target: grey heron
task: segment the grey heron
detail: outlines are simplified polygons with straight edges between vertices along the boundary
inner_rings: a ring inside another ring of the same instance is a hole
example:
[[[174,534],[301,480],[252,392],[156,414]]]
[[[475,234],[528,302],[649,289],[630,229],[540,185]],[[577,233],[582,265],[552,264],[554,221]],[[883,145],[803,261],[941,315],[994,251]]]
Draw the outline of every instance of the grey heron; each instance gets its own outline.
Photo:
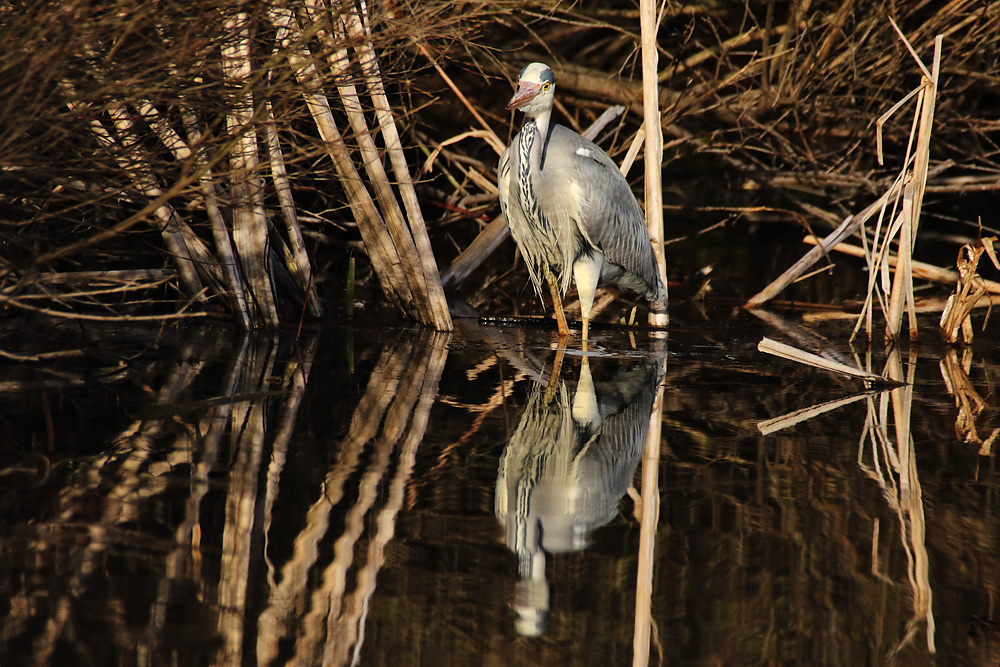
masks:
[[[597,284],[610,282],[635,292],[652,302],[662,302],[666,295],[645,225],[645,219],[627,181],[612,160],[600,147],[572,130],[550,121],[556,83],[550,66],[535,62],[524,67],[519,74],[518,87],[506,108],[522,110],[527,116],[523,127],[500,158],[498,169],[499,199],[513,237],[524,258],[536,292],[542,299],[543,281],[549,285],[561,337],[569,334],[561,301],[572,280],[577,288],[581,303],[583,340],[588,340],[591,311]]]

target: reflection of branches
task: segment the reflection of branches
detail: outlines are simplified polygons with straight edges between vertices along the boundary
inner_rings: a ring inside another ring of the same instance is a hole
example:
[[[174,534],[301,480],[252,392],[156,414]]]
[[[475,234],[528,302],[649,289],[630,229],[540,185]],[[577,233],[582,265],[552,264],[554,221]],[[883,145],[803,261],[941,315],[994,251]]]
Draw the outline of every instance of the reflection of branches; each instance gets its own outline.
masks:
[[[45,605],[16,605],[0,629],[4,642],[2,660],[19,659],[6,640],[31,632],[32,625],[45,629],[31,634],[31,658],[23,661],[50,665],[71,644],[80,662],[107,665],[110,646],[100,641],[78,642],[80,619],[106,624],[116,646],[134,645],[150,656],[164,649],[170,635],[171,612],[183,604],[187,613],[198,613],[215,590],[222,606],[218,628],[225,634],[224,654],[213,664],[242,663],[243,623],[254,540],[257,471],[269,443],[265,415],[272,406],[281,407],[283,416],[272,440],[277,450],[302,397],[316,340],[301,349],[302,364],[280,364],[280,353],[270,342],[244,339],[229,359],[222,381],[208,400],[190,401],[191,392],[203,391],[205,382],[214,382],[214,372],[207,372],[229,348],[210,330],[201,329],[188,333],[162,381],[142,380],[158,387],[143,415],[118,433],[106,454],[52,467],[59,472],[41,481],[35,493],[48,496],[50,483],[55,490],[51,509],[38,509],[39,517],[24,527],[31,531],[35,562],[24,566],[48,576],[25,578],[20,592],[8,591],[13,598],[50,599]],[[217,587],[207,584],[203,575],[202,522],[212,515],[205,501],[213,487],[209,480],[218,463],[220,442],[227,431],[231,433],[235,462],[229,478],[224,522],[221,582]],[[184,648],[169,647],[183,664],[193,664],[188,653],[203,648],[195,639]],[[137,598],[130,588],[153,575],[152,595]],[[148,601],[145,625],[136,628],[135,601]],[[127,580],[114,564],[125,553],[129,556]],[[214,623],[200,630],[217,651]],[[284,378],[274,379],[275,368],[285,368]],[[166,532],[161,530],[172,515],[177,517]],[[198,600],[184,600],[185,591],[194,594]],[[127,581],[124,592],[116,585]],[[131,375],[119,374],[117,382]]]

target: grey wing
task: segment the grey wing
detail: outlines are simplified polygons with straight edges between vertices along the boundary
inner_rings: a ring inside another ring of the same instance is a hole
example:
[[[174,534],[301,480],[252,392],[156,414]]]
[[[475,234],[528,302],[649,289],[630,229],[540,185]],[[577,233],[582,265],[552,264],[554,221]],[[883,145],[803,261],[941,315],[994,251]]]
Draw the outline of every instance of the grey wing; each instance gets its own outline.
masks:
[[[622,267],[641,281],[642,286],[628,280],[619,282],[652,300],[660,300],[664,292],[650,242],[643,213],[627,181],[613,161],[599,147],[587,141],[572,152],[572,177],[578,185],[579,201],[577,215],[581,230],[604,254],[607,260]]]

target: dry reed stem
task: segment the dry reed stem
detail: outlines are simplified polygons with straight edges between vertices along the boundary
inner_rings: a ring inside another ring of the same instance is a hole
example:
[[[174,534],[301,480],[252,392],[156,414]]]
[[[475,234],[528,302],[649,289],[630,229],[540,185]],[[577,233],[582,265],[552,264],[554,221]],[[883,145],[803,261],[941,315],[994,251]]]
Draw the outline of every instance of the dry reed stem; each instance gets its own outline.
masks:
[[[848,216],[834,231],[827,235],[817,247],[811,250],[780,276],[744,304],[745,309],[758,307],[771,300],[785,288],[796,280],[818,260],[828,255],[828,251],[856,232],[872,215],[883,209],[885,203],[898,194],[899,190],[898,180],[880,199],[866,207],[862,212],[855,216]]]
[[[295,77],[303,88],[302,94],[346,195],[348,203],[363,239],[375,272],[380,278],[380,285],[388,300],[400,311],[415,316],[412,309],[415,299],[407,275],[402,268],[397,250],[391,242],[387,226],[364,185],[334,118],[327,97],[319,83],[320,78],[310,52],[304,47],[293,48],[301,36],[301,31],[289,10],[271,9],[269,18],[278,31],[278,40],[286,52]]]
[[[499,138],[491,127],[453,81],[445,72],[422,44],[417,44],[417,48],[425,57],[464,106],[480,124],[486,134],[493,138],[487,141],[493,146],[503,146],[504,142]],[[503,149],[499,150],[502,154]]]
[[[494,149],[498,156],[502,155],[505,147],[493,131],[488,132],[481,130],[470,130],[453,136],[445,140],[438,144],[426,159],[421,168],[421,173],[428,173],[432,168],[439,155],[444,148],[448,146],[459,142],[467,138],[479,138],[485,140],[490,147]]]
[[[929,72],[891,17],[890,22],[920,68],[924,75],[919,91],[911,135],[911,142],[915,131],[916,143],[912,172],[904,187],[901,215],[902,222],[898,247],[898,260],[890,294],[886,325],[886,339],[894,341],[898,339],[902,323],[902,312],[905,307],[908,313],[910,341],[918,338],[917,321],[914,308],[911,261],[917,232],[928,173],[930,143],[938,86],[943,35],[935,38],[932,68]]]
[[[341,49],[330,54],[331,68],[338,81],[339,96],[360,151],[363,165],[376,198],[379,209],[412,291],[416,312],[422,321],[431,310],[431,303],[416,247],[406,223],[405,217],[392,189],[378,150],[367,124],[356,87],[345,79],[349,66],[347,49]]]
[[[662,167],[663,137],[660,114],[658,87],[658,65],[657,34],[659,22],[655,0],[640,0],[641,52],[643,87],[643,114],[645,129],[645,204],[646,224],[657,265],[657,270],[665,291],[662,303],[650,304],[649,322],[652,326],[665,327],[669,322],[667,311],[668,298],[666,289],[668,284],[665,266],[662,194]]]
[[[332,36],[338,43],[346,43],[348,34],[361,42],[356,45],[372,98],[375,102],[383,135],[386,141],[408,215],[417,217],[408,224],[392,190],[360,104],[360,96],[355,86],[346,80],[349,60],[346,48],[331,49],[328,60],[340,93],[340,98],[360,148],[363,163],[379,203],[381,212],[402,264],[415,299],[415,314],[420,321],[439,330],[451,330],[451,322],[426,232],[399,143],[399,139],[377,75],[377,67],[370,52],[365,50],[365,35],[356,16],[348,12],[343,24],[340,20],[333,21]],[[418,243],[422,244],[424,255],[418,250]],[[321,37],[332,33],[320,33]],[[428,273],[433,268],[428,281]]]
[[[429,303],[429,309],[422,314],[421,320],[440,331],[451,331],[453,327],[446,299],[442,288],[436,263],[393,115],[385,91],[371,40],[366,2],[358,0],[353,10],[347,12],[344,18],[349,39],[357,40],[355,47],[371,98],[407,216],[411,235],[417,250],[418,265],[422,270],[422,281]]]
[[[271,176],[279,202],[279,206],[286,224],[291,254],[291,261],[287,262],[287,266],[302,290],[311,313],[315,317],[321,317],[323,310],[313,280],[311,263],[307,253],[295,205],[274,117],[270,102],[265,102],[266,121],[264,127],[266,141],[269,155]]]
[[[165,201],[153,211],[160,232],[169,251],[173,256],[184,288],[190,295],[203,293],[203,287],[193,255],[192,250],[196,251],[201,260],[209,259],[210,255],[195,236],[188,245],[191,235],[185,235],[182,230],[186,226],[172,207]],[[120,139],[120,145],[129,155],[118,154],[117,160],[139,190],[148,198],[157,199],[163,194],[145,157],[138,146],[138,139],[129,115],[122,105],[112,105],[110,111]],[[91,130],[109,152],[115,153],[115,147],[118,143],[98,119],[93,119],[90,124]]]
[[[171,269],[125,269],[121,270],[104,270],[49,273],[33,275],[34,282],[52,285],[63,284],[77,285],[82,284],[133,284],[145,281],[158,285],[164,281],[176,277],[176,271]]]
[[[220,209],[218,201],[216,181],[204,147],[201,141],[203,137],[198,119],[193,111],[185,108],[182,112],[183,120],[190,143],[196,147],[195,160],[201,171],[199,183],[206,213],[208,218],[224,278],[228,288],[226,295],[231,298],[233,310],[237,313],[244,330],[249,330],[253,327],[249,304],[246,299],[246,288],[229,233],[229,229]]]
[[[985,251],[999,270],[1000,264],[991,249],[997,237],[991,237],[983,240],[975,246],[967,244],[963,247],[957,263],[958,273],[955,292],[949,296],[941,317],[939,326],[944,342],[950,344],[967,344],[973,340],[973,331],[970,314],[986,293],[996,293],[997,284],[983,279],[977,274],[978,264]]]
[[[263,181],[259,174],[259,158],[253,95],[248,89],[239,95],[226,117],[226,126],[234,141],[230,154],[232,225],[232,237],[251,291],[246,302],[255,304],[256,317],[250,321],[272,330],[280,324],[270,281],[267,220],[264,212]],[[222,71],[232,86],[246,88],[253,71],[251,60],[251,37],[248,14],[240,12],[226,21],[226,33],[234,37],[222,46]]]
[[[950,285],[954,285],[960,281],[961,273],[916,260],[912,260],[911,265],[912,273],[914,277]],[[867,256],[865,249],[845,242],[842,242],[830,249],[854,257],[863,258]],[[1000,283],[982,279],[982,283],[986,293],[1000,294]],[[890,255],[887,260],[890,267],[895,267],[897,259],[894,255]],[[803,243],[815,245],[817,241],[812,237],[803,237]]]

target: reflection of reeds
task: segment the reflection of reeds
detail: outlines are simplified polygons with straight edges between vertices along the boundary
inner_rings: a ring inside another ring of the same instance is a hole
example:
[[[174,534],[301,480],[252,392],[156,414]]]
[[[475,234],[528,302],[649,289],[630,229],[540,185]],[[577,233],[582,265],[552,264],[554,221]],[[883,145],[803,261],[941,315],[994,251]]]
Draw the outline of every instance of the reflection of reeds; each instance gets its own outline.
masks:
[[[291,557],[281,569],[281,576],[272,586],[269,605],[259,617],[257,664],[270,664],[278,654],[279,643],[294,635],[294,655],[290,664],[348,664],[353,653],[359,652],[367,603],[375,587],[375,577],[383,562],[385,546],[392,537],[395,518],[402,506],[404,487],[413,465],[416,448],[422,438],[446,357],[445,336],[426,332],[418,341],[385,349],[354,414],[348,434],[338,449],[337,459],[320,488],[317,499],[308,512],[305,526],[298,534]],[[345,511],[345,527],[334,543],[333,559],[320,573],[316,587],[310,574],[320,559],[319,542],[328,536],[331,510]],[[349,507],[340,508],[347,481],[360,473],[356,495]],[[358,563],[361,538],[370,519],[376,527],[365,551],[365,561]],[[381,510],[376,511],[380,489],[387,484],[388,494]],[[392,479],[385,482],[393,457],[397,462]],[[371,450],[364,468],[359,470],[366,448]],[[353,575],[354,589],[349,589],[349,574]]]
[[[996,285],[981,278],[977,272],[980,259],[985,252],[989,256],[995,267],[1000,268],[993,246],[996,236],[980,240],[976,245],[967,244],[962,247],[957,263],[958,273],[955,292],[949,297],[941,316],[940,327],[943,339],[947,343],[968,343],[972,341],[973,333],[970,314],[987,292],[996,291]]]
[[[649,651],[651,635],[654,628],[652,614],[652,600],[656,535],[658,530],[660,502],[659,473],[663,412],[664,385],[659,382],[651,410],[642,463],[641,476],[640,535],[636,584],[635,623],[633,642],[633,667],[643,667],[649,663]],[[666,359],[662,372],[666,373]]]
[[[858,461],[864,471],[878,482],[890,507],[897,515],[901,533],[901,541],[907,560],[907,576],[913,592],[913,614],[904,635],[890,651],[890,657],[895,657],[916,635],[922,624],[926,632],[927,651],[935,652],[935,626],[926,539],[926,528],[920,481],[917,471],[913,439],[910,429],[911,408],[913,400],[913,384],[916,362],[915,356],[910,358],[908,365],[909,370],[905,385],[882,393],[879,398],[869,397],[865,432],[860,442]],[[899,349],[895,348],[890,353],[885,373],[892,379],[904,381]],[[870,447],[869,464],[865,462],[865,442]],[[873,554],[877,553],[878,535],[876,527]],[[889,430],[890,410],[893,429]],[[877,563],[873,563],[873,570],[878,568]]]
[[[876,392],[872,391],[819,405],[758,423],[758,429],[766,434],[789,427],[831,410],[864,398],[869,409],[859,447],[857,461],[862,470],[879,484],[890,507],[897,515],[901,533],[901,543],[907,559],[907,574],[912,592],[914,613],[907,624],[905,633],[888,653],[893,659],[913,640],[922,623],[926,630],[928,651],[935,652],[935,624],[931,602],[930,573],[925,534],[925,518],[911,427],[911,413],[916,365],[916,352],[912,352],[908,363],[909,372],[904,379],[899,347],[891,345],[884,375],[879,376],[866,370],[862,373],[884,380],[881,385],[896,385],[893,389]],[[788,346],[782,346],[798,354],[781,356],[800,362],[836,371],[840,370],[829,361],[815,355],[801,358],[803,353]],[[874,526],[872,571],[877,573],[880,569],[877,561],[880,523],[876,521]],[[871,450],[866,461],[866,442]]]

